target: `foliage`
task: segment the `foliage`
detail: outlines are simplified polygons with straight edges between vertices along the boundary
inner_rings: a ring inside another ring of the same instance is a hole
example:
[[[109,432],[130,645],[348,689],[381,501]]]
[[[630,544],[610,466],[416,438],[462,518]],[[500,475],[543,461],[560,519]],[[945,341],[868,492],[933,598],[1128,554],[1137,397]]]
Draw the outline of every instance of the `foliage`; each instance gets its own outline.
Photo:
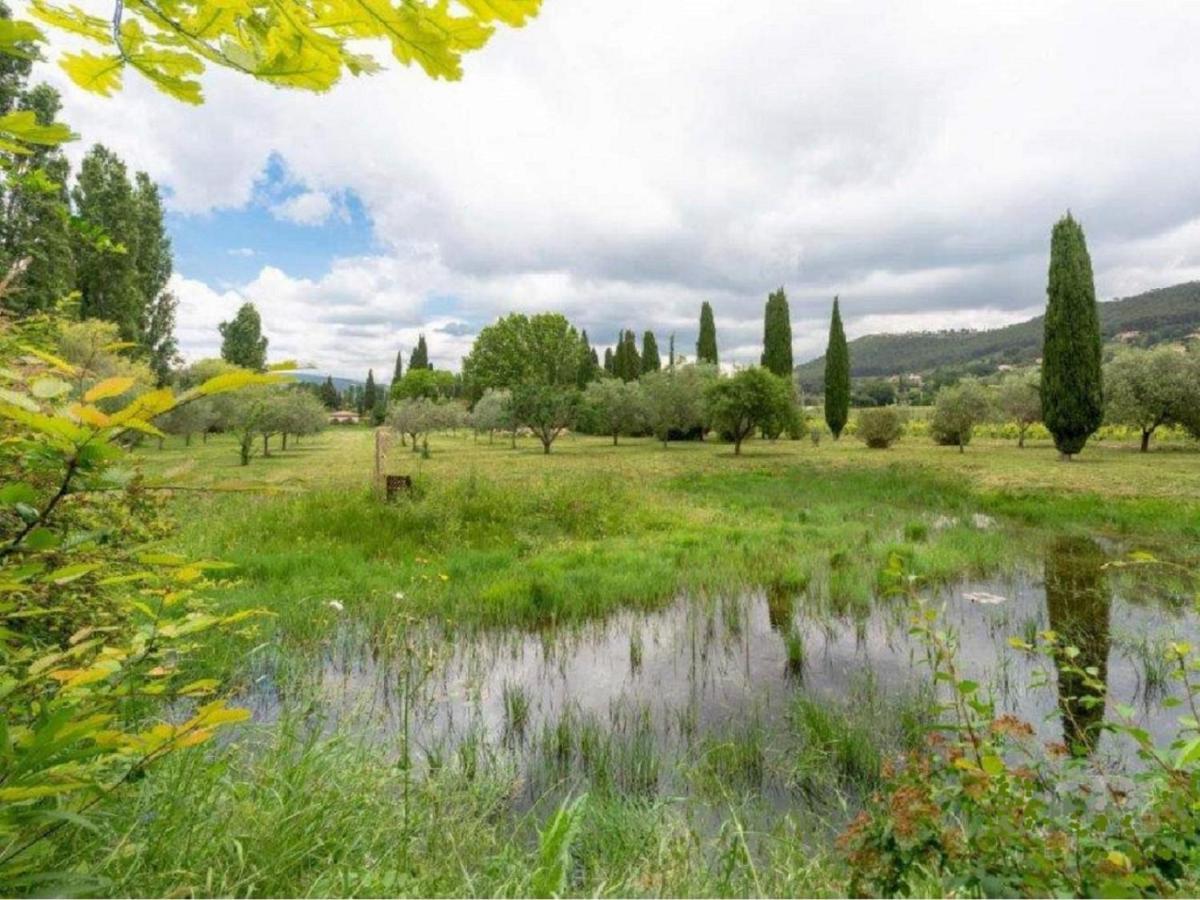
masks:
[[[401,379],[404,373],[403,356],[403,351],[398,349],[396,357],[393,374],[391,382],[393,384]]]
[[[776,376],[791,378],[793,369],[792,334],[788,302],[783,287],[771,293],[766,303],[764,315],[764,348],[761,360],[761,365]]]
[[[515,313],[503,317],[480,331],[469,354],[463,361],[463,379],[471,397],[479,398],[487,388],[516,390],[519,385],[571,388],[577,386],[583,345],[579,334],[561,314],[547,313],[530,316]]]
[[[122,87],[124,68],[132,67],[160,90],[185,103],[203,102],[199,77],[208,65],[224,67],[276,86],[321,92],[332,88],[346,71],[355,76],[380,70],[378,59],[363,50],[364,43],[386,41],[394,58],[404,65],[418,64],[430,78],[461,79],[461,56],[484,46],[498,24],[519,28],[537,13],[541,0],[466,0],[453,6],[416,0],[399,4],[342,0],[326,2],[243,0],[218,8],[195,0],[169,0],[159,4],[117,3],[111,21],[42,0],[34,0],[29,11],[50,27],[85,39],[96,48],[62,54],[60,63],[79,87],[108,97]]]
[[[672,434],[683,434],[704,429],[706,413],[704,399],[706,389],[717,377],[715,366],[696,364],[692,365],[677,365],[673,368],[650,374],[640,380],[644,397],[646,421],[656,437],[666,446]]]
[[[619,379],[603,379],[589,384],[583,394],[582,406],[599,426],[602,433],[611,435],[614,447],[618,444],[618,436],[623,433],[627,434],[639,428],[644,420],[645,410],[643,391],[639,382],[625,382]]]
[[[1032,426],[1040,422],[1042,417],[1041,388],[1040,376],[1037,371],[1010,374],[1001,381],[997,398],[997,409],[1006,420],[1015,423],[1017,427],[1019,447],[1024,447],[1027,434]]]
[[[661,370],[662,364],[655,336],[652,331],[648,330],[643,333],[642,349],[640,357],[641,367],[641,372],[646,373]]]
[[[825,359],[824,398],[825,419],[835,440],[839,438],[847,422],[851,390],[850,377],[850,359],[844,331],[841,319],[838,298],[834,298],[830,329]]]
[[[1042,397],[1043,419],[1062,455],[1068,459],[1082,449],[1088,438],[1100,425],[1103,418],[1101,337],[1090,258],[1082,229],[1069,213],[1055,225],[1052,235],[1042,367]]]
[[[862,409],[857,414],[856,436],[865,442],[869,448],[886,449],[898,440],[903,432],[903,424],[899,411],[893,406]]]
[[[429,361],[428,349],[424,333],[419,335],[418,342],[410,357],[409,368],[410,372],[414,369],[431,369],[432,367]]]
[[[927,604],[915,600],[911,631],[923,643],[934,680],[945,689],[941,720],[927,753],[913,753],[901,767],[887,769],[885,787],[841,838],[851,874],[850,892],[859,895],[1124,896],[1195,894],[1200,845],[1200,727],[1196,715],[1200,656],[1186,643],[1170,643],[1166,660],[1191,715],[1181,717],[1177,738],[1167,747],[1157,745],[1138,723],[1136,710],[1117,704],[1115,718],[1106,720],[1103,677],[1084,651],[1060,631],[1042,631],[1034,644],[1024,638],[1010,637],[1011,645],[1045,661],[1044,685],[1056,687],[1066,730],[1086,743],[1042,745],[1031,725],[1011,715],[1000,715],[983,687],[959,673],[957,637]],[[1109,769],[1101,754],[1091,752],[1092,743],[1104,732],[1133,742],[1144,768],[1131,777]],[[1068,539],[1051,549],[1047,579],[1062,577],[1078,587],[1079,548],[1077,539]],[[897,557],[889,568],[896,587],[916,592]],[[1066,574],[1050,574],[1051,565],[1072,567]],[[1076,716],[1088,722],[1085,732]]]
[[[613,355],[612,374],[623,381],[628,382],[636,380],[642,373],[642,362],[637,347],[635,336],[633,330],[625,330],[620,335]]]
[[[599,379],[602,375],[602,371],[596,351],[590,344],[586,329],[580,332],[581,343],[579,371],[576,386],[583,390],[591,382]]]
[[[455,384],[453,373],[421,366],[410,366],[409,371],[398,381],[392,383],[390,391],[392,399],[397,400],[423,398],[432,400],[448,398],[454,392]]]
[[[956,385],[942,389],[937,396],[934,413],[930,425],[930,432],[938,444],[958,446],[961,453],[970,441],[975,427],[988,418],[991,406],[990,398],[986,389],[975,380],[967,379]]]
[[[1121,352],[1104,368],[1107,407],[1106,417],[1109,422],[1135,426],[1141,431],[1141,452],[1148,451],[1150,438],[1159,427],[1188,420],[1190,407],[1200,398],[1196,385],[1200,378],[1200,367],[1194,358],[1172,347],[1161,347],[1150,350],[1128,349]]]
[[[501,430],[510,432],[515,447],[515,434],[518,424],[513,414],[510,392],[501,390],[488,390],[476,403],[471,412],[470,419],[472,427],[477,431],[487,431],[490,438],[494,431]]]
[[[719,378],[707,387],[704,394],[704,400],[708,423],[721,433],[728,434],[734,443],[736,454],[740,455],[742,442],[757,428],[768,429],[775,422],[785,420],[792,407],[792,391],[790,380],[774,375],[765,368],[753,367],[739,371],[730,377]]]
[[[130,343],[122,340],[117,325],[111,322],[91,319],[76,321],[53,317],[55,329],[54,345],[57,356],[71,365],[73,372],[71,384],[75,396],[81,396],[88,388],[104,380],[117,377],[132,379],[130,391],[136,393],[148,390],[155,386],[156,376],[145,363],[130,358],[129,354],[134,349]]]
[[[511,405],[514,417],[517,421],[533,430],[541,442],[545,454],[549,454],[551,446],[560,433],[572,423],[576,414],[581,394],[574,386],[566,387],[547,383],[527,382],[515,386],[511,393]]]
[[[8,888],[43,886],[55,876],[41,870],[48,837],[63,828],[87,825],[87,814],[113,792],[173,751],[205,741],[220,727],[248,716],[213,697],[218,683],[189,677],[184,662],[202,631],[233,626],[250,614],[222,616],[207,612],[196,594],[207,572],[220,567],[137,547],[154,533],[153,506],[138,506],[121,445],[132,433],[159,434],[152,420],[195,400],[278,378],[239,372],[214,378],[180,396],[165,388],[131,396],[136,380],[120,375],[103,378],[80,392],[75,386],[89,383],[82,369],[45,349],[58,329],[54,319],[34,319],[15,327],[0,319],[0,416],[5,440],[0,455],[0,590],[0,695],[5,700],[0,732],[0,875]],[[165,702],[174,703],[177,714],[167,718]]]
[[[268,339],[262,335],[261,318],[256,308],[252,303],[246,302],[240,307],[233,320],[220,323],[219,330],[222,338],[221,355],[222,359],[236,366],[253,371],[263,371],[266,366]]]
[[[712,307],[708,302],[704,301],[701,308],[699,328],[699,335],[696,347],[697,363],[715,366],[719,364],[715,322]]]
[[[443,399],[436,399],[425,396],[418,396],[410,398],[403,398],[392,404],[387,413],[386,422],[393,429],[411,438],[411,450],[417,453],[420,449],[418,440],[423,434],[428,441],[428,435],[435,431],[457,427],[464,423],[466,417],[463,408],[456,402]],[[423,370],[410,369],[409,375]]]
[[[540,898],[560,897],[567,892],[571,870],[571,853],[581,825],[587,799],[586,794],[565,802],[558,807],[545,829],[539,832],[538,864],[531,876],[529,896]]]

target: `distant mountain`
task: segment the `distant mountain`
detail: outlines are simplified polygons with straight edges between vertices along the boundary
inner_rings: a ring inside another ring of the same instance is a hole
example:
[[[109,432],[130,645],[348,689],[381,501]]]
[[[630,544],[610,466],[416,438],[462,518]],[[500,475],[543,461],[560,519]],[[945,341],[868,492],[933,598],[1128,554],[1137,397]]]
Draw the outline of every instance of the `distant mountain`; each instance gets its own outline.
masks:
[[[324,382],[329,376],[312,372],[291,372],[287,374],[291,374],[297,381],[320,384]],[[334,387],[340,392],[344,392],[348,387],[355,386],[361,387],[365,386],[365,382],[357,380],[333,376],[332,380]]]
[[[1039,316],[1027,321],[991,330],[958,330],[867,335],[849,342],[852,373],[854,377],[875,377],[909,373],[927,373],[942,368],[962,368],[983,375],[1003,364],[1017,365],[1031,363],[1041,356],[1044,316]],[[1180,340],[1200,331],[1200,282],[1190,282],[1099,304],[1102,335],[1106,341],[1119,340],[1142,346]],[[823,356],[796,367],[797,378],[807,389],[817,389],[823,384],[824,360]]]

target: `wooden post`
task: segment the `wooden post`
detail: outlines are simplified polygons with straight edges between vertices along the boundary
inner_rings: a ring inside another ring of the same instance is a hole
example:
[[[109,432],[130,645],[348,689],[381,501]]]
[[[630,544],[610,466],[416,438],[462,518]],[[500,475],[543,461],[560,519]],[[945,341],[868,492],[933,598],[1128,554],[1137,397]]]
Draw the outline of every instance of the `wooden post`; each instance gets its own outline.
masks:
[[[386,466],[388,451],[391,439],[390,429],[386,427],[380,427],[375,430],[374,482],[377,490],[383,483]]]

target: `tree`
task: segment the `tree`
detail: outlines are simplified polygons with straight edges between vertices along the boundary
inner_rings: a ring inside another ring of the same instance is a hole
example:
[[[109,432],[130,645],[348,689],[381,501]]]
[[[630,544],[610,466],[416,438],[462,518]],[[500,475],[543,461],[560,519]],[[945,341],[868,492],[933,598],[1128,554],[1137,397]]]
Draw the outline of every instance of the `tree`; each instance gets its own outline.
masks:
[[[242,305],[232,321],[220,323],[219,329],[222,339],[221,355],[223,359],[237,366],[253,371],[263,371],[266,366],[268,339],[261,334],[261,321],[258,311],[252,303],[247,302]]]
[[[367,378],[365,384],[363,400],[364,410],[373,411],[377,403],[377,389],[373,375],[373,369],[369,369]]]
[[[574,388],[578,380],[582,344],[579,334],[561,313],[544,313],[539,315],[510,314],[481,330],[463,364],[463,378],[468,387],[468,395],[478,398],[487,388],[516,390],[518,386],[526,384]]]
[[[72,396],[80,397],[95,384],[113,378],[132,379],[128,392],[135,396],[155,386],[156,378],[145,362],[132,357],[130,348],[113,349],[121,343],[118,326],[113,322],[91,319],[78,322],[61,321],[57,327],[56,342],[57,355],[75,368],[71,383]]]
[[[644,331],[641,356],[641,372],[645,373],[661,370],[662,366],[655,336],[651,330]]]
[[[561,432],[571,424],[577,411],[580,394],[576,388],[541,382],[527,382],[512,388],[512,409],[516,419],[533,430],[542,442],[545,455],[549,454],[551,446]]]
[[[429,363],[428,349],[424,334],[420,334],[417,345],[411,355],[409,365],[409,370],[418,369],[428,369],[433,367]]]
[[[965,379],[954,386],[943,388],[937,395],[934,413],[930,426],[931,433],[937,443],[944,445],[957,445],[961,453],[970,441],[975,426],[989,418],[990,400],[986,389],[973,379]]]
[[[326,408],[330,410],[336,409],[339,403],[340,398],[331,376],[327,376],[326,380],[321,385],[319,391],[319,397]]]
[[[1053,226],[1045,321],[1042,374],[1042,399],[1044,422],[1053,436],[1062,459],[1066,461],[1082,450],[1088,438],[1101,424],[1103,416],[1102,375],[1102,347],[1091,262],[1082,228],[1069,213]]]
[[[619,334],[617,344],[613,356],[613,374],[624,381],[636,380],[642,373],[642,362],[637,348],[635,336],[633,330],[624,330]]]
[[[600,370],[599,361],[595,350],[591,347],[586,330],[581,330],[580,367],[576,386],[583,389],[591,382],[600,377]]]
[[[673,332],[669,336],[668,368],[673,369],[675,366],[676,359],[675,350],[675,336]]]
[[[697,344],[697,362],[703,364],[710,364],[715,366],[719,364],[715,322],[711,305],[706,301],[702,303],[700,318],[699,333]]]
[[[615,376],[615,356],[611,347],[605,348],[603,364],[604,371],[611,376]]]
[[[742,443],[756,428],[767,428],[774,421],[785,419],[792,404],[792,388],[789,380],[779,377],[762,367],[752,367],[740,371],[729,377],[719,378],[707,388],[704,395],[705,407],[710,426],[732,438],[735,448],[735,455],[740,455]]]
[[[413,0],[399,4],[366,4],[342,0],[282,0],[268,4],[247,0],[236,0],[221,5],[219,16],[205,3],[177,3],[167,6],[117,3],[111,21],[49,3],[33,5],[30,12],[48,25],[81,36],[98,49],[64,55],[59,62],[77,86],[106,96],[121,88],[124,69],[129,64],[161,91],[190,104],[203,102],[199,76],[211,64],[278,86],[322,93],[333,87],[346,71],[355,75],[375,73],[383,66],[363,48],[387,40],[395,59],[404,65],[418,64],[429,77],[457,80],[462,76],[462,54],[483,48],[499,24],[518,29],[539,12],[540,0],[450,4]],[[121,35],[121,47],[114,44],[113,33]]]
[[[414,399],[418,398],[435,399],[444,399],[450,397],[454,389],[454,377],[452,373],[442,370],[410,366],[409,371],[397,382],[393,383],[390,390],[393,399]]]
[[[872,449],[887,449],[902,435],[903,427],[899,411],[893,406],[885,406],[864,409],[857,414],[856,435]]]
[[[782,285],[778,290],[770,294],[766,303],[764,314],[764,348],[761,361],[764,368],[778,376],[791,378],[793,371],[792,336],[789,307]]]
[[[145,307],[142,283],[137,266],[139,255],[139,210],[125,165],[113,152],[97,143],[84,158],[72,197],[77,215],[88,224],[88,231],[76,230],[73,250],[76,263],[76,285],[80,293],[80,317],[108,320],[117,324],[123,341],[141,342]],[[95,231],[102,232],[103,239],[96,238]]]
[[[825,418],[835,440],[839,438],[848,420],[850,396],[851,392],[849,352],[840,314],[839,301],[835,296],[833,307],[825,361]]]
[[[165,228],[163,210],[157,185],[143,172],[138,172],[135,177],[133,200],[137,229],[135,268],[141,304],[140,339],[150,358],[150,363],[161,383],[165,383],[176,360],[177,352],[174,329],[177,298],[166,289],[173,269],[171,244]]]
[[[165,433],[184,437],[185,446],[190,446],[193,435],[206,433],[216,422],[216,411],[209,399],[206,398],[182,405],[155,419],[154,425]]]
[[[674,369],[647,374],[641,381],[646,421],[655,435],[666,447],[672,435],[699,430],[702,437],[705,420],[705,389],[717,378],[717,370],[713,365],[679,365]]]
[[[396,357],[392,382],[393,384],[399,381],[403,376],[403,351],[398,349]]]
[[[1016,424],[1018,429],[1018,447],[1023,448],[1029,428],[1041,420],[1042,412],[1040,376],[1035,370],[1028,372],[1009,375],[1000,384],[997,402],[998,408],[1005,420]]]
[[[512,409],[510,391],[504,390],[488,389],[476,403],[471,413],[471,425],[477,431],[487,431],[491,443],[495,431],[500,430],[509,431],[514,449],[517,425]]]
[[[1140,450],[1147,453],[1152,435],[1161,426],[1183,421],[1196,375],[1188,357],[1174,348],[1161,347],[1149,350],[1130,349],[1120,352],[1104,370],[1104,379],[1107,395],[1107,418],[1113,423],[1135,426],[1141,430]]]
[[[618,435],[636,429],[644,419],[644,405],[643,392],[639,382],[625,382],[618,379],[606,379],[589,384],[583,395],[582,403],[595,420],[603,425],[605,432],[611,435],[614,447],[618,444]]]

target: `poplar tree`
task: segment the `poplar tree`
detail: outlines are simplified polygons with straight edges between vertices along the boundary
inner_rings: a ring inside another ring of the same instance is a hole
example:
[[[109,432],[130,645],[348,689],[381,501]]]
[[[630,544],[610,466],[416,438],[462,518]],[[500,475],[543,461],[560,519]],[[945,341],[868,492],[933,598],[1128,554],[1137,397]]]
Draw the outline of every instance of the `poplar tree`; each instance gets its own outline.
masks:
[[[161,384],[166,382],[178,357],[174,329],[177,298],[166,290],[173,268],[173,258],[170,240],[166,232],[162,205],[158,187],[145,172],[138,172],[135,177],[133,196],[137,223],[137,248],[135,267],[141,303],[140,339],[149,357],[150,364]]]
[[[661,370],[661,361],[655,336],[652,331],[646,330],[643,336],[641,359],[641,374]]]
[[[1089,438],[1101,424],[1103,416],[1102,375],[1102,345],[1091,263],[1083,230],[1069,212],[1053,227],[1047,291],[1042,372],[1043,419],[1064,461],[1081,451]]]
[[[702,363],[708,363],[714,365],[719,365],[715,323],[711,305],[706,301],[702,303],[700,319],[699,334],[697,345],[697,362]]]
[[[766,303],[764,315],[764,348],[761,360],[761,365],[777,376],[790,378],[793,370],[792,337],[789,308],[784,290],[781,286],[777,291],[770,294]]]
[[[247,302],[240,307],[233,320],[221,323],[219,329],[222,339],[221,355],[224,360],[235,365],[254,371],[265,370],[268,341],[261,333],[261,319],[257,310],[253,304]]]
[[[828,343],[825,358],[825,419],[835,439],[839,437],[847,422],[848,418],[851,389],[850,380],[850,362],[847,344],[840,314],[838,298],[834,298]]]
[[[424,334],[420,334],[417,345],[411,355],[409,365],[409,370],[427,368],[431,368],[429,363],[428,350]]]

